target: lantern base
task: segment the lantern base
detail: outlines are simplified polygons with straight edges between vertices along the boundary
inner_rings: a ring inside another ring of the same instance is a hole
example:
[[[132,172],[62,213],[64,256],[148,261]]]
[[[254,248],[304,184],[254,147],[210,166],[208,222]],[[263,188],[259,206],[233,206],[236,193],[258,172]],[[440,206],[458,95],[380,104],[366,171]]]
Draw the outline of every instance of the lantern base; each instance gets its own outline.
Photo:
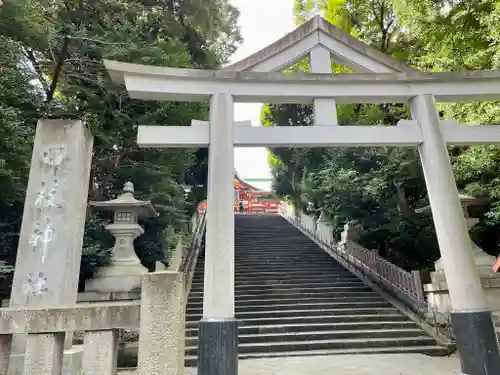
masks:
[[[140,290],[142,279],[142,275],[148,272],[146,268],[139,264],[133,264],[125,265],[122,264],[118,265],[113,265],[101,268],[94,278],[86,282],[85,291],[88,292],[103,292],[107,293],[112,292],[127,292],[136,290]]]

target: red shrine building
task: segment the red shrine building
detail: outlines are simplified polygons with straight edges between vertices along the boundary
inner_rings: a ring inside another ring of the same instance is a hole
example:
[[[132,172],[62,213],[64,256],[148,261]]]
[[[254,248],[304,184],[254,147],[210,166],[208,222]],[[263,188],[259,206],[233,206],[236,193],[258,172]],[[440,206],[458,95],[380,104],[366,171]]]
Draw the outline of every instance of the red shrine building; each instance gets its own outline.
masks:
[[[234,179],[234,213],[238,212],[239,201],[242,200],[245,208],[245,211],[249,213],[278,213],[280,204],[280,200],[274,196],[272,192],[261,190],[247,183],[238,177],[235,172]],[[207,201],[200,202],[199,208],[200,212],[204,212],[207,207]]]

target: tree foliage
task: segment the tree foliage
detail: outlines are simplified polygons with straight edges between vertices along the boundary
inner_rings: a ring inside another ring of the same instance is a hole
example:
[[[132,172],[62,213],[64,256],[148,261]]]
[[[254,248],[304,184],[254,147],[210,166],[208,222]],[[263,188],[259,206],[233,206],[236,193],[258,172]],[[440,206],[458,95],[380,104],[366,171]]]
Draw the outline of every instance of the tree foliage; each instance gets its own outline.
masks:
[[[192,119],[207,119],[208,103],[145,102],[130,99],[123,87],[118,87],[111,82],[102,64],[102,59],[113,59],[122,61],[172,67],[216,68],[225,63],[241,41],[237,26],[238,11],[225,0],[5,0],[0,8],[0,131],[2,135],[0,153],[0,181],[2,185],[0,230],[1,258],[9,264],[14,263],[35,125],[38,118],[71,118],[84,120],[95,137],[89,200],[103,200],[114,198],[128,179],[134,183],[137,198],[151,200],[160,213],[160,219],[142,221],[147,233],[136,241],[136,249],[144,265],[151,269],[156,261],[165,259],[165,230],[168,225],[180,230],[205,193],[207,150],[140,150],[136,143],[137,125],[142,124],[171,125],[189,125]],[[92,212],[87,221],[81,279],[92,276],[96,269],[107,262],[112,238],[102,230],[102,225],[108,218]],[[196,186],[188,197],[185,193],[184,185]]]
[[[407,269],[431,267],[439,255],[432,220],[428,215],[416,214],[416,209],[428,204],[426,189],[417,149],[373,148],[347,148],[343,149],[272,149],[269,160],[277,192],[292,201],[300,208],[309,209],[318,216],[323,211],[331,221],[335,232],[339,236],[343,224],[348,221],[356,222],[361,234],[360,241],[367,247],[377,249],[384,256]],[[500,20],[500,3],[496,1],[450,1],[428,0],[420,1],[378,0],[296,0],[294,8],[295,20],[299,24],[305,21],[313,7],[318,7],[324,16],[336,26],[398,60],[406,62],[423,71],[441,71],[498,68],[498,24],[491,23]],[[482,219],[472,232],[473,238],[490,253],[498,254],[498,232],[500,221],[499,153],[497,146],[450,148],[450,153],[459,189],[475,196],[489,196],[491,205],[478,214]],[[400,119],[411,118],[408,106],[388,103],[381,105],[337,105],[340,125],[358,124],[395,125]],[[445,118],[472,124],[498,124],[500,120],[499,102],[465,103],[440,105],[440,114]],[[262,117],[265,126],[310,126],[313,122],[312,106],[300,105],[269,105],[264,107]],[[345,73],[351,70],[332,62],[333,72]],[[293,69],[308,70],[307,63],[301,62]]]

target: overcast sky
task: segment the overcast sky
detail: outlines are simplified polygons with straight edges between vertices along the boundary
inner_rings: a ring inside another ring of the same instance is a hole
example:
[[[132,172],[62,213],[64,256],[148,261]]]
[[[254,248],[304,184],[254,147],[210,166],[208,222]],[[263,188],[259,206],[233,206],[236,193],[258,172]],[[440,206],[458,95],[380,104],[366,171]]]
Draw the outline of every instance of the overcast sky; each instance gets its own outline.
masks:
[[[244,42],[232,58],[230,62],[236,62],[256,52],[272,43],[294,29],[292,13],[293,5],[293,0],[231,0],[232,4],[240,10],[239,22]],[[267,152],[265,148],[235,148],[235,167],[240,177],[245,178],[270,178],[270,173],[267,160]],[[237,103],[235,107],[235,121],[251,120],[253,126],[260,126],[260,113],[262,104],[245,104]],[[268,184],[251,183],[257,187],[268,188]]]

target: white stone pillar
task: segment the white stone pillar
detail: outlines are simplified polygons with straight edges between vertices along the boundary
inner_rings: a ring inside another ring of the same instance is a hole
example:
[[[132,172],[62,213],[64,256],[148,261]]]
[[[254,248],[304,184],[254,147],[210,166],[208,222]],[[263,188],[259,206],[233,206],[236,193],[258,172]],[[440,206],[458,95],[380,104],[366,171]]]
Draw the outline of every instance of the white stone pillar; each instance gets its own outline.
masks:
[[[237,323],[234,317],[234,212],[233,205],[234,197],[233,174],[234,170],[233,121],[233,99],[231,95],[223,94],[214,94],[211,99],[210,106],[209,176],[208,181],[208,206],[207,211],[203,312],[203,318],[200,322],[199,331],[198,374],[203,375],[223,374],[232,375],[237,374]]]
[[[313,101],[315,125],[338,125],[338,120],[335,99],[314,99]],[[309,55],[310,59],[310,69],[311,73],[319,73],[332,74],[332,64],[330,51],[329,51],[322,47],[318,46],[311,50]]]
[[[484,375],[496,373],[500,367],[499,349],[494,327],[474,261],[471,243],[465,221],[446,145],[441,134],[438,113],[433,95],[423,95],[415,97],[410,103],[413,116],[419,123],[424,141],[419,148],[430,203],[452,305],[451,319],[461,357],[463,373],[475,375]]]

